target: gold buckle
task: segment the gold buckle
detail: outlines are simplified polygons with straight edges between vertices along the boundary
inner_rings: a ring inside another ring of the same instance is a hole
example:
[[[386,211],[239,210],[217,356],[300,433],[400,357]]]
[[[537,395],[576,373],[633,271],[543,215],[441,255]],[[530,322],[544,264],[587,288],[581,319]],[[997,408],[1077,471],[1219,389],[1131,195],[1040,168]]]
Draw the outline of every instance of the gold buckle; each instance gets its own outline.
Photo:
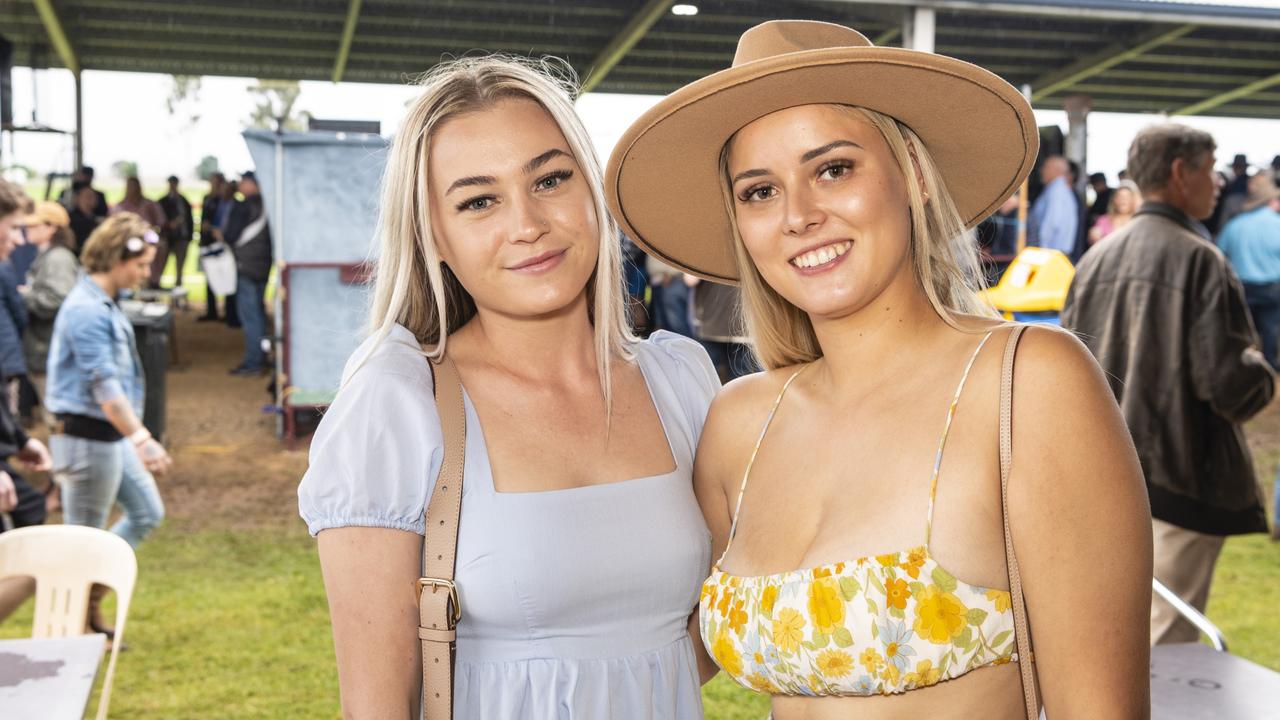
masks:
[[[424,589],[430,587],[433,594],[443,587],[449,591],[449,601],[452,607],[451,623],[447,629],[454,630],[461,618],[461,610],[456,586],[453,581],[441,578],[421,577],[417,583],[417,596],[419,604],[421,603],[421,595]]]

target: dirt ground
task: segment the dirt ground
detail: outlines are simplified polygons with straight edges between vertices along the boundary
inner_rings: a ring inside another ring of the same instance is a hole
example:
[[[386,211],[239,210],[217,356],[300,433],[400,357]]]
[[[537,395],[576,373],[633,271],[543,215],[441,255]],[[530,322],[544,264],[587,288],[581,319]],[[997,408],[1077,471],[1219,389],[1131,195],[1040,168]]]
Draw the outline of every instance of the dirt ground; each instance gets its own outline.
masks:
[[[172,522],[188,529],[236,529],[284,523],[302,524],[297,514],[296,486],[307,466],[305,439],[292,451],[287,450],[277,434],[278,415],[269,411],[275,399],[267,390],[270,376],[246,378],[228,375],[228,370],[238,364],[243,350],[243,333],[222,323],[196,323],[197,311],[179,312],[176,326],[178,365],[170,368],[168,379],[167,445],[174,460],[174,471],[160,482]]]
[[[270,376],[246,378],[229,375],[228,370],[239,363],[244,348],[242,332],[220,323],[195,322],[202,308],[196,307],[176,313],[177,364],[169,366],[167,380],[167,429],[164,443],[175,462],[169,475],[157,478],[166,506],[166,525],[170,530],[239,529],[302,525],[297,513],[296,487],[307,466],[307,438],[303,438],[291,452],[277,436],[277,415],[269,410],[275,399],[267,392]],[[43,438],[46,434],[38,428],[32,433]]]

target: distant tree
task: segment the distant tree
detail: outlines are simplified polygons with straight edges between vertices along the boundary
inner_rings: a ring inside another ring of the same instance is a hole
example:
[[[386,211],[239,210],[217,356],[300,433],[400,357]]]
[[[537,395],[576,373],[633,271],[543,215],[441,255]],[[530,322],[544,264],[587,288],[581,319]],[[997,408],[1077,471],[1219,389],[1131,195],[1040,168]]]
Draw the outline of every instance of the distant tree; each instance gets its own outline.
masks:
[[[138,165],[135,161],[118,160],[111,165],[111,170],[114,175],[122,180],[131,177],[138,177]]]
[[[195,169],[196,175],[201,181],[208,181],[211,175],[219,170],[219,166],[217,158],[213,156],[204,156]]]
[[[173,116],[183,115],[184,124],[191,126],[195,125],[200,119],[199,108],[199,98],[202,82],[202,76],[186,75],[172,75],[170,92],[165,102],[168,113]]]
[[[277,128],[277,123],[287,130],[304,130],[307,121],[311,116],[308,111],[293,112],[300,92],[300,86],[297,81],[285,80],[257,79],[257,84],[248,88],[248,92],[254,97],[255,106],[247,123],[249,127],[273,130]]]

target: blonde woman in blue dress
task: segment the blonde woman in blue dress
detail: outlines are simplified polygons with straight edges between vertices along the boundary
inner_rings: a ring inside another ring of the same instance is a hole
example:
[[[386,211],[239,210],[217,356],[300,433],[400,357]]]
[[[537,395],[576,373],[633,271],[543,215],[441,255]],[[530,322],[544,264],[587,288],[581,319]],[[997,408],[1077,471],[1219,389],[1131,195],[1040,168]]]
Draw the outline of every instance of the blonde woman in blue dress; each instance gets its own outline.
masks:
[[[532,62],[483,57],[450,63],[428,74],[395,139],[385,176],[371,338],[351,357],[342,388],[312,440],[309,469],[299,488],[301,514],[317,539],[331,615],[344,715],[351,718],[415,718],[422,665],[415,591],[423,557],[424,508],[434,488],[444,449],[429,358],[447,354],[459,370],[465,398],[465,468],[455,579],[460,601],[452,716],[461,719],[549,718],[679,720],[702,717],[695,615],[699,586],[709,568],[710,538],[692,490],[692,465],[705,414],[719,384],[705,351],[693,341],[664,332],[637,342],[625,321],[617,230],[605,207],[599,167],[567,90]]]
[[[722,669],[742,685],[771,694],[775,720],[1038,717],[1037,682],[1048,718],[1141,718],[1148,713],[1148,627],[1151,586],[1150,516],[1137,458],[1107,383],[1086,348],[1066,332],[1014,329],[982,306],[972,283],[980,274],[970,228],[1014,193],[1036,159],[1036,129],[1029,105],[1008,83],[968,63],[922,52],[875,47],[852,29],[823,23],[777,20],[743,35],[733,67],[678,90],[637,121],[614,149],[606,184],[616,216],[633,239],[673,266],[712,280],[741,282],[750,337],[766,372],[729,383],[713,404],[698,454],[695,483],[719,559],[704,587],[701,608],[702,639]],[[1004,360],[1016,348],[1010,416],[1002,412]],[[1003,463],[1002,415],[1011,419],[1011,467]],[[1006,567],[1006,521],[1016,560]],[[1029,630],[1018,619],[1024,590]]]

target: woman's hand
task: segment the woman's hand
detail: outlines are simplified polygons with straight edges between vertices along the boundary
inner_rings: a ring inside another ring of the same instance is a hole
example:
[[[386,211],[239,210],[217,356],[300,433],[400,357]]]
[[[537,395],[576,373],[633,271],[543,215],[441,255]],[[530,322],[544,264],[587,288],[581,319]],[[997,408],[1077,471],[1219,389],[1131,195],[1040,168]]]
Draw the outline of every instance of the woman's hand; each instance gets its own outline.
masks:
[[[16,488],[12,479],[7,473],[0,471],[0,512],[9,512],[16,508],[18,503]]]
[[[146,469],[154,474],[164,475],[172,468],[172,460],[162,445],[153,438],[149,437],[147,439],[134,445],[135,450]]]
[[[52,466],[51,458],[48,449],[40,440],[32,437],[15,456],[24,469],[34,472],[42,472],[50,470]]]

